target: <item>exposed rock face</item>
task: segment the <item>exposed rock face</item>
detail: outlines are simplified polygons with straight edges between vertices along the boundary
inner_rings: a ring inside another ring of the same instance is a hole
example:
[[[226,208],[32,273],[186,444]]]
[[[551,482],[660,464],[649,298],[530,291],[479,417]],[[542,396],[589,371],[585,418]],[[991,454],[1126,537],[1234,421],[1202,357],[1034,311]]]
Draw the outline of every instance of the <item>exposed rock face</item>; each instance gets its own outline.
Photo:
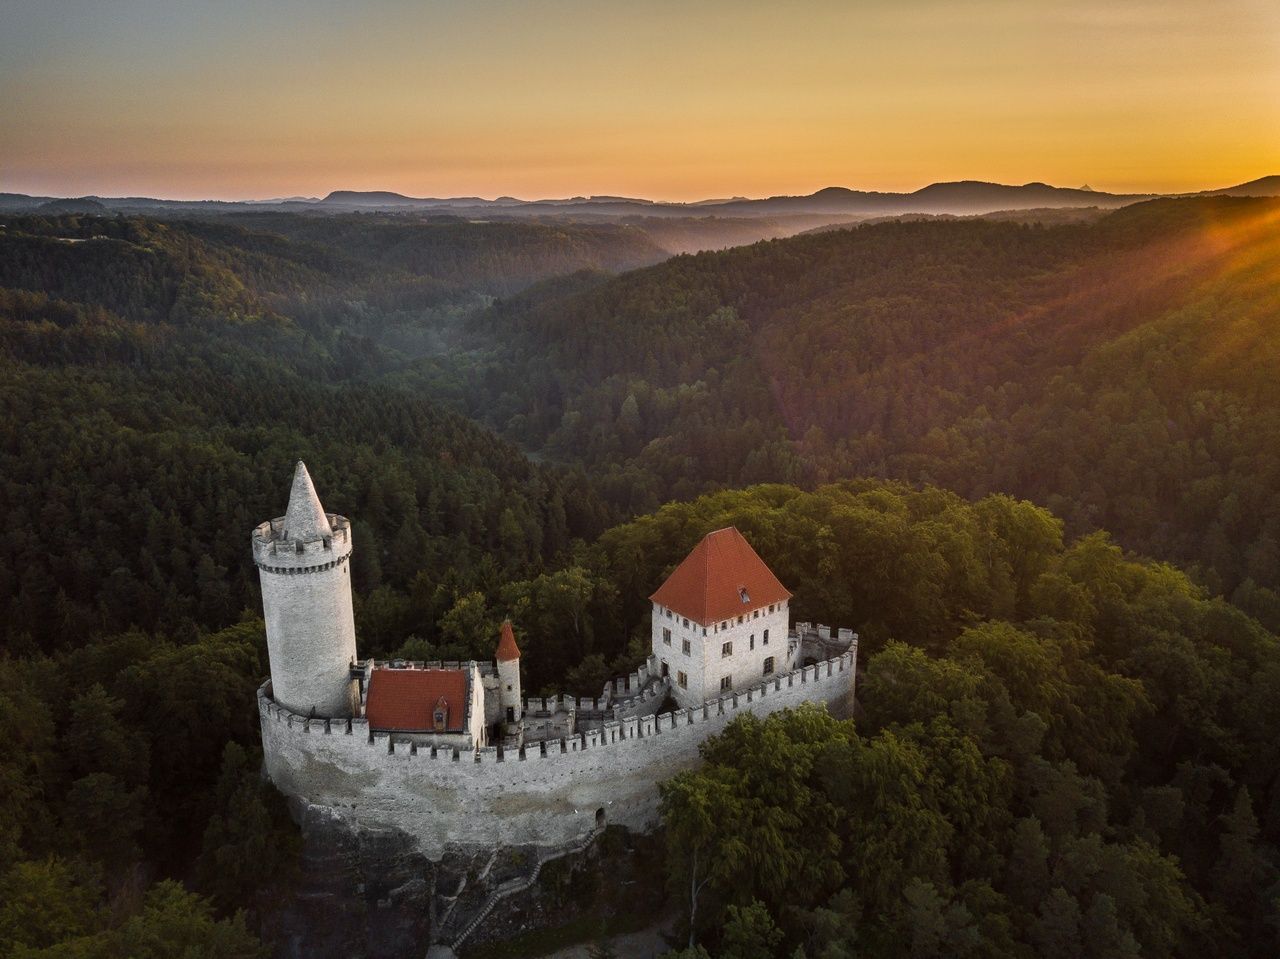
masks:
[[[277,910],[264,916],[263,938],[274,943],[274,955],[283,959],[335,959],[413,956],[422,959],[430,936],[432,891],[446,864],[435,864],[418,854],[404,836],[391,830],[354,832],[319,807],[309,807],[301,816],[303,847],[300,877],[291,895],[281,902]]]
[[[572,927],[572,937],[565,942],[602,938],[606,930],[629,930],[652,924],[667,908],[662,842],[660,836],[633,834],[620,827],[610,827],[582,852],[544,861],[536,884],[502,901],[466,941],[461,956],[495,943],[519,943],[520,937],[543,930]]]
[[[520,887],[541,863],[536,882],[500,899],[468,937],[462,953],[538,930],[564,926],[587,917],[604,922],[623,913],[651,916],[662,908],[663,894],[658,840],[613,827],[581,851],[549,859],[535,847],[504,847],[496,849],[450,849],[436,862],[417,852],[408,837],[394,830],[354,830],[319,806],[297,809],[304,840],[300,877],[292,891],[262,917],[262,933],[278,959],[422,959],[431,947],[451,944],[478,917],[497,890]]]

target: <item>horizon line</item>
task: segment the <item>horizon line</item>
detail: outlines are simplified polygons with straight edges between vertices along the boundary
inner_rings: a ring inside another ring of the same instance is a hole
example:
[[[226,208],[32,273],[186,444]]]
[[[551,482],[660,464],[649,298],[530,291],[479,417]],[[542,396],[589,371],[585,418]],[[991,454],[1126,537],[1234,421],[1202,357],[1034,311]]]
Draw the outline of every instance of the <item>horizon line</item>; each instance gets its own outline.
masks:
[[[1276,173],[1265,173],[1259,176],[1226,185],[1179,191],[1148,190],[1115,192],[1086,182],[1079,186],[1063,186],[1042,180],[1030,180],[1023,183],[1007,183],[999,181],[970,178],[934,180],[913,189],[872,189],[829,183],[806,193],[776,193],[754,196],[741,195],[711,196],[688,200],[668,199],[632,194],[610,192],[524,198],[501,192],[490,197],[474,194],[419,196],[389,188],[359,189],[340,187],[321,195],[309,196],[297,194],[256,197],[221,198],[212,196],[168,196],[137,192],[110,194],[96,192],[73,194],[32,193],[13,189],[0,191],[0,195],[43,197],[50,199],[143,199],[180,203],[229,203],[262,204],[290,202],[321,202],[329,195],[342,192],[362,194],[385,193],[421,201],[449,201],[473,199],[487,204],[506,200],[522,203],[589,201],[604,198],[622,201],[639,201],[657,205],[686,206],[812,196],[829,188],[875,194],[891,194],[910,195],[931,186],[967,183],[1011,187],[1043,186],[1065,190],[1081,190],[1115,196],[1175,196],[1229,189],[1280,175]]]

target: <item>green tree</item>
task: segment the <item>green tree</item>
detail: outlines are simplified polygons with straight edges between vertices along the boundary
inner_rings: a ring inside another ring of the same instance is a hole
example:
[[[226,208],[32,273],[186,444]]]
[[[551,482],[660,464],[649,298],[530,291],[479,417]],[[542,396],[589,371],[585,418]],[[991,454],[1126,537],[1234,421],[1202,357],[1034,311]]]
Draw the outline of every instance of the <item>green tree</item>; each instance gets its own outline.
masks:
[[[18,862],[0,875],[0,954],[16,955],[23,946],[34,951],[90,933],[101,921],[99,884],[85,869],[59,859]]]
[[[744,906],[730,905],[726,911],[726,917],[723,929],[719,959],[773,959],[783,939],[783,932],[778,928],[765,905],[756,899]]]
[[[202,850],[195,864],[196,885],[219,906],[228,911],[253,903],[258,892],[285,880],[296,867],[300,844],[296,829],[288,816],[282,797],[269,785],[263,782],[259,772],[260,759],[232,741],[224,749],[221,772],[215,790],[214,811],[204,831]]]

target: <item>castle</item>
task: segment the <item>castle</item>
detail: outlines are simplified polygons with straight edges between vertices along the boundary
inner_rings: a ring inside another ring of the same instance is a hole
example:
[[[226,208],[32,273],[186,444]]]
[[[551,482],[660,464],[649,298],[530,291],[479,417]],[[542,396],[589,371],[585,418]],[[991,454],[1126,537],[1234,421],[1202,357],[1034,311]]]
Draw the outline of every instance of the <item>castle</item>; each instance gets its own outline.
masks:
[[[857,638],[853,632],[801,623],[790,629],[790,595],[735,527],[709,533],[652,595],[652,653],[636,672],[607,683],[599,697],[523,698],[520,679],[520,652],[510,623],[503,623],[493,663],[360,661],[357,656],[350,577],[351,525],[345,517],[324,512],[304,463],[298,462],[285,516],[262,523],[252,533],[252,551],[260,574],[271,674],[257,694],[266,772],[278,788],[311,815],[331,817],[355,829],[398,829],[433,859],[450,847],[524,845],[553,849],[578,843],[608,822],[643,831],[658,824],[658,782],[699,763],[699,744],[745,711],[761,715],[806,702],[823,702],[839,714],[852,706]],[[676,709],[660,711],[672,699]]]

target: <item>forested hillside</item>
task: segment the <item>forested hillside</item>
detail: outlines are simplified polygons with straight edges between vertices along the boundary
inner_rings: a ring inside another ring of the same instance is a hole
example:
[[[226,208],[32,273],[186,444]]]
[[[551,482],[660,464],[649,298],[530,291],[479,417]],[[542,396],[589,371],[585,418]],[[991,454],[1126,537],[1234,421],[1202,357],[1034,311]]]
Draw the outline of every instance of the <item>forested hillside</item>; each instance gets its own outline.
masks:
[[[472,343],[487,344],[496,359],[481,371],[490,391],[470,408],[524,444],[602,474],[610,500],[636,512],[719,485],[774,480],[813,482],[852,475],[878,475],[940,484],[974,497],[1002,490],[1052,506],[1074,532],[1110,528],[1126,546],[1188,564],[1210,588],[1223,590],[1275,626],[1280,619],[1280,458],[1272,440],[1279,428],[1280,205],[1268,200],[1217,198],[1143,203],[1092,222],[1045,227],[986,221],[885,223],[682,258],[613,279],[530,291],[476,316]]]
[[[356,518],[356,584],[367,596],[359,611],[367,649],[382,652],[412,635],[423,641],[473,641],[467,629],[440,632],[439,621],[457,602],[541,570],[566,552],[573,537],[592,539],[611,519],[584,475],[542,470],[484,429],[432,403],[419,387],[378,382],[399,363],[396,355],[343,325],[349,297],[385,278],[377,263],[221,222],[180,224],[145,219],[10,219],[0,237],[0,399],[5,413],[0,456],[0,500],[13,530],[0,549],[0,633],[12,651],[80,646],[88,637],[134,627],[187,637],[197,628],[224,627],[257,605],[255,576],[243,557],[249,528],[280,510],[294,460],[306,458],[329,508]],[[461,272],[449,282],[473,282],[477,274]],[[386,318],[386,311],[360,306],[360,312]],[[406,295],[422,304],[432,297],[420,291]]]
[[[0,504],[7,530],[0,551],[0,719],[6,731],[0,777],[0,954],[28,956],[248,957],[263,951],[239,911],[263,905],[289,881],[298,838],[278,796],[262,783],[253,692],[267,671],[256,578],[247,547],[252,526],[283,511],[294,461],[306,458],[328,508],[354,517],[357,615],[363,653],[385,654],[415,632],[418,644],[467,640],[469,655],[492,652],[487,622],[476,621],[477,596],[530,584],[565,562],[575,538],[594,538],[606,517],[585,480],[534,466],[514,446],[415,392],[360,379],[381,369],[376,348],[316,318],[314,308],[368,277],[345,260],[260,233],[134,220],[9,221],[0,241]]]
[[[998,495],[970,503],[940,490],[856,481],[808,492],[776,485],[714,494],[613,529],[600,540],[610,579],[637,610],[642,587],[706,531],[736,523],[794,592],[796,613],[861,630],[860,719],[840,723],[817,709],[739,721],[703,748],[707,766],[663,784],[671,886],[701,945],[679,957],[808,957],[1113,959],[1142,956],[1272,956],[1280,943],[1280,710],[1280,641],[1260,625],[1168,566],[1127,557],[1102,533],[1064,544],[1061,521],[1042,509]]]
[[[0,236],[3,283],[61,296],[64,282],[82,281],[93,272],[93,264],[130,256],[133,261],[118,267],[124,274],[164,272],[166,263],[175,260],[201,274],[221,268],[233,274],[239,282],[262,294],[296,294],[311,300],[337,289],[348,295],[407,297],[467,293],[508,294],[539,280],[583,269],[619,271],[657,262],[669,255],[639,228],[614,224],[475,222],[441,216],[428,218],[367,214],[308,216],[285,214],[240,214],[187,220],[161,220],[147,217],[31,216],[6,218]],[[66,249],[91,240],[92,250]]]

